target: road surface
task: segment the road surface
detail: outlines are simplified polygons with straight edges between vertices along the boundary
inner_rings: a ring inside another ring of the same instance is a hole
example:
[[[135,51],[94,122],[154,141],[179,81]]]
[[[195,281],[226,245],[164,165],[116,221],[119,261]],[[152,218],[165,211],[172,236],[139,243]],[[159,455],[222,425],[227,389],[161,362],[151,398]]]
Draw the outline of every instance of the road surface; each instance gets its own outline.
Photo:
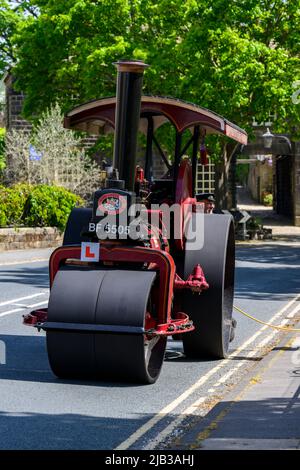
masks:
[[[231,344],[231,354],[226,361],[197,361],[184,358],[180,341],[169,340],[161,375],[155,384],[146,386],[104,382],[82,382],[56,379],[48,364],[44,333],[22,325],[22,315],[39,306],[46,306],[49,294],[47,259],[51,250],[28,250],[0,255],[0,449],[162,449],[168,441],[181,433],[189,419],[195,414],[203,416],[251,369],[270,348],[282,333],[252,321],[236,312],[234,316],[239,323],[235,340]],[[279,325],[292,324],[300,308],[300,279],[297,275],[300,265],[300,249],[298,245],[271,243],[249,246],[239,245],[237,251],[235,304],[260,319]]]

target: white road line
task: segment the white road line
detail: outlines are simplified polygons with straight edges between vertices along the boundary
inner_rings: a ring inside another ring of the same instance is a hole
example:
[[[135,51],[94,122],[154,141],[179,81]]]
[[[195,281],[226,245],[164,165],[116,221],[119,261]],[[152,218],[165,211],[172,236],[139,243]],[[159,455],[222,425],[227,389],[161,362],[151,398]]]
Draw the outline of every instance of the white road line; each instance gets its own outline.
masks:
[[[124,441],[115,448],[115,450],[126,450],[131,446],[152,428],[161,420],[183,402],[194,392],[200,388],[211,376],[215,375],[218,371],[226,366],[231,360],[252,343],[262,334],[264,330],[269,328],[265,325],[246,341],[226,359],[203,376],[188,389],[166,406]],[[295,298],[290,301],[267,322],[272,323],[275,321],[300,298],[300,293]],[[251,350],[250,355],[254,352]]]
[[[5,316],[10,314],[19,312],[24,310],[25,309],[18,308],[16,309],[9,310],[0,314],[0,317]]]
[[[0,318],[11,314],[20,312],[24,312],[25,308],[23,307],[24,308],[19,308],[6,311],[7,312],[0,313]],[[48,300],[43,300],[45,301],[40,302],[30,305],[27,306],[26,309],[29,309],[37,307],[48,303]]]
[[[49,261],[49,258],[36,258],[34,259],[23,260],[19,261],[5,262],[0,263],[0,267],[3,266],[9,266],[21,264],[29,264],[33,263]]]
[[[295,315],[300,309],[300,305],[297,305],[287,316],[287,318],[293,318]]]
[[[7,305],[14,304],[17,302],[30,299],[41,296],[50,294],[49,293],[49,291],[45,291],[47,292],[38,293],[31,295],[23,297],[17,298],[7,301],[0,303],[0,307]]]
[[[42,302],[37,303],[29,305],[29,306],[26,307],[28,308],[33,308],[37,307],[41,305],[49,302],[49,299],[46,300]]]
[[[12,303],[14,304],[10,304],[16,307],[28,308],[27,307],[27,305],[19,303]]]

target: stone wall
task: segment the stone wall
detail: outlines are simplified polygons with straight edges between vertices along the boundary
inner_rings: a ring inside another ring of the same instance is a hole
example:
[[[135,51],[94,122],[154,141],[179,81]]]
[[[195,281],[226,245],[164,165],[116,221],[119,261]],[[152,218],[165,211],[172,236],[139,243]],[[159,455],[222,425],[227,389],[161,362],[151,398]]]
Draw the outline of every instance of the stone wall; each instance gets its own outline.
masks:
[[[56,228],[51,227],[37,228],[25,227],[27,228],[0,228],[0,252],[19,249],[55,247],[62,244],[62,240],[63,234]]]
[[[253,199],[261,203],[263,199],[263,193],[268,192],[272,193],[273,179],[273,171],[271,165],[270,167],[266,160],[264,163],[257,161],[256,163],[252,163],[249,165],[248,186]]]

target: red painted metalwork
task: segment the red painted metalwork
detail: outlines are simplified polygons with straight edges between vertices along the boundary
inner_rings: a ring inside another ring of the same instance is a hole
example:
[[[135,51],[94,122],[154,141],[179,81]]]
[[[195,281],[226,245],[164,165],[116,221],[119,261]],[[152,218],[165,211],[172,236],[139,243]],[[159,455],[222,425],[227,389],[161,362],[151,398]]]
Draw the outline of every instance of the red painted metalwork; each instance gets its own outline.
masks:
[[[143,183],[145,180],[144,175],[144,171],[142,167],[138,165],[136,168],[135,182],[138,183]]]
[[[166,323],[158,324],[148,311],[146,315],[145,326],[145,332],[147,336],[169,336],[182,333],[193,331],[195,328],[189,318],[188,315],[182,312],[177,312],[174,319],[172,319]],[[42,329],[42,324],[47,321],[47,314],[48,316],[47,308],[33,311],[29,314],[23,316],[23,324],[26,326],[33,326]]]
[[[32,312],[23,316],[23,324],[27,326],[36,326],[36,324],[45,322],[47,319],[47,308],[42,308],[44,309],[39,309]]]
[[[155,129],[168,120],[173,124],[178,132],[182,132],[186,129],[199,125],[208,133],[216,133],[223,134],[242,144],[247,145],[247,135],[245,131],[212,111],[190,103],[175,99],[156,96],[142,96],[141,109],[141,117],[146,116],[153,116]],[[105,132],[114,130],[115,117],[116,97],[88,102],[73,109],[66,116],[64,122],[64,127],[85,131],[95,135],[100,132],[100,127]]]
[[[157,225],[149,224],[150,246],[154,248],[161,249],[161,240],[164,246],[164,251],[170,252],[169,242],[166,233],[167,231],[164,222],[163,212],[160,210],[147,209],[148,219],[151,223],[151,216],[155,217],[154,222],[157,222]]]
[[[199,293],[209,288],[209,284],[207,282],[203,271],[200,265],[198,263],[194,268],[193,273],[190,274],[187,280],[183,280],[177,273],[175,277],[174,288],[175,289],[186,289],[186,288],[190,289],[194,292],[198,292]]]
[[[192,168],[188,158],[183,159],[179,167],[178,178],[176,184],[175,203],[181,204],[189,198],[192,198]]]
[[[182,312],[177,312],[174,319],[167,323],[157,325],[153,328],[149,327],[146,321],[146,327],[148,326],[146,332],[148,336],[154,335],[167,336],[193,331],[195,328],[192,322],[189,318],[188,315]]]
[[[151,268],[155,268],[159,273],[159,294],[158,317],[158,323],[167,323],[171,321],[171,315],[173,288],[175,277],[175,264],[171,255],[164,251],[141,247],[106,246],[104,241],[99,247],[101,262],[106,262],[149,263],[151,264]],[[49,264],[50,278],[50,286],[52,286],[55,276],[60,266],[69,259],[80,260],[81,250],[81,246],[65,246],[57,248],[51,255]]]
[[[192,197],[192,168],[190,163],[188,159],[183,159],[180,164],[178,174],[176,185],[175,199],[175,203],[180,205],[180,223],[178,228],[181,236],[175,238],[175,244],[178,250],[183,250],[185,244],[184,235],[187,224],[191,216],[191,212],[194,211],[194,207],[196,203],[196,199]]]
[[[148,269],[153,269],[157,270],[159,274],[158,303],[158,317],[156,321],[149,312],[146,314],[145,327],[145,332],[147,336],[165,336],[188,332],[194,330],[193,324],[189,319],[188,315],[182,312],[176,312],[171,319],[171,314],[173,295],[173,287],[175,284],[175,265],[173,259],[169,253],[151,248],[137,247],[127,247],[113,246],[109,247],[104,244],[99,245],[101,262],[139,262],[148,263]],[[52,254],[49,261],[50,279],[50,286],[52,286],[55,276],[59,269],[67,260],[71,261],[79,262],[81,251],[81,246],[64,246],[56,249]],[[44,322],[47,321],[47,308],[36,310],[24,316],[23,323],[28,326],[35,326],[41,329]],[[193,289],[197,282],[194,280]],[[199,276],[198,271],[194,276]]]

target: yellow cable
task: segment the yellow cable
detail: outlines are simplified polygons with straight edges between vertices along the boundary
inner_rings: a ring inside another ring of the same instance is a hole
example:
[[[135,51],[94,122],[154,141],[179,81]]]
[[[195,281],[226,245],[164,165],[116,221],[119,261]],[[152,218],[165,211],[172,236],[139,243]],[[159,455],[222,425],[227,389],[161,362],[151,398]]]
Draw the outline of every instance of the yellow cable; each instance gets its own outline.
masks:
[[[281,330],[299,332],[300,330],[300,329],[296,329],[288,327],[283,327],[277,326],[264,322],[261,320],[257,319],[243,311],[243,310],[235,306],[233,306],[235,310],[239,311],[241,313],[247,317],[257,322],[270,327],[274,329]]]

